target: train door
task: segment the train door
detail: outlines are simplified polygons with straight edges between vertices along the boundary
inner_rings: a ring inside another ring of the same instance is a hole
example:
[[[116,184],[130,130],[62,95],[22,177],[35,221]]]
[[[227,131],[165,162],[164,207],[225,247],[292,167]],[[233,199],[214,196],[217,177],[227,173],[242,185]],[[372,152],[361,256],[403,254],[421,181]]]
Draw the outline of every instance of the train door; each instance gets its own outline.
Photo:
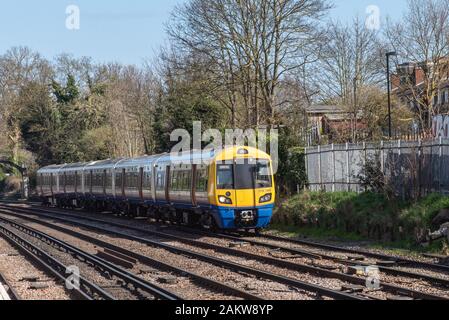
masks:
[[[190,187],[191,193],[191,202],[193,207],[195,207],[197,206],[196,195],[197,175],[197,165],[195,164],[192,165],[192,170],[191,175],[192,173],[191,185],[191,189]]]
[[[169,164],[167,167],[166,165],[165,184],[165,199],[168,204],[170,201],[169,191],[170,185],[170,180],[171,172]]]
[[[50,184],[49,182],[50,186],[50,190],[52,197],[54,196],[54,192],[53,181],[53,173],[50,173],[50,182],[49,180]]]
[[[74,173],[74,193],[77,194],[78,192],[78,173],[76,170]]]
[[[126,170],[124,167],[122,170],[122,179],[121,190],[121,194],[122,198],[125,198],[126,195],[125,194],[126,178]]]
[[[66,188],[67,180],[67,175],[65,171],[62,176],[63,184],[63,193],[66,194],[67,194]]]
[[[102,178],[103,182],[102,180],[103,184],[102,182],[103,188],[103,193],[104,197],[106,194],[106,190],[107,176],[107,171],[105,168],[103,171],[103,180]]]
[[[142,167],[140,168],[139,169],[139,174],[138,185],[139,197],[143,202],[144,198],[143,194],[144,176],[144,168]]]
[[[92,190],[93,178],[93,170],[90,170],[89,173],[89,180],[88,178],[89,183],[88,188],[89,186],[89,193],[92,194]]]
[[[153,165],[152,166],[152,192],[153,202],[156,203],[157,199],[156,191],[157,187],[158,174],[157,171],[157,166]]]

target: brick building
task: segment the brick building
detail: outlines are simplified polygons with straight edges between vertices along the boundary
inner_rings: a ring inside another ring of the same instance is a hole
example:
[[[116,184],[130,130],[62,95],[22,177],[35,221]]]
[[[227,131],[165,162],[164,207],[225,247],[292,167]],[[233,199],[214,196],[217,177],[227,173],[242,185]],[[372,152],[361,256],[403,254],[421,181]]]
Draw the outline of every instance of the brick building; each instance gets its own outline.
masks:
[[[424,68],[432,68],[432,63],[419,63],[409,62],[398,65],[396,72],[391,77],[392,93],[396,95],[400,100],[400,101],[409,106],[412,111],[417,111],[419,106],[416,98],[422,93],[426,90],[426,77]],[[440,64],[441,73],[438,80],[438,87],[432,95],[433,97],[432,105],[443,112],[449,111],[449,59],[444,63]]]

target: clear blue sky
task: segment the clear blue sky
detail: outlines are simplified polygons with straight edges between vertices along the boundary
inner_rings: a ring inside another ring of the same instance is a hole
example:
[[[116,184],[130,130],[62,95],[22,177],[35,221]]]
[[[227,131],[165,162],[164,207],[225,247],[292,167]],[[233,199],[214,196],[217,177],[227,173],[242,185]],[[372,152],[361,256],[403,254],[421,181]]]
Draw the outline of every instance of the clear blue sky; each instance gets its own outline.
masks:
[[[13,46],[27,46],[42,53],[46,58],[51,58],[60,53],[65,52],[78,56],[91,56],[96,61],[116,61],[124,63],[139,64],[146,58],[152,58],[155,52],[165,41],[164,24],[167,20],[171,11],[175,5],[187,0],[31,0],[2,0],[0,8],[0,53],[4,53],[9,48]],[[395,18],[400,16],[406,5],[406,0],[334,0],[336,7],[331,13],[331,17],[346,20],[351,19],[356,13],[364,17],[367,6],[375,4],[379,7],[382,19],[388,15]],[[80,29],[75,31],[66,29],[66,7],[72,4],[77,5],[80,9]]]

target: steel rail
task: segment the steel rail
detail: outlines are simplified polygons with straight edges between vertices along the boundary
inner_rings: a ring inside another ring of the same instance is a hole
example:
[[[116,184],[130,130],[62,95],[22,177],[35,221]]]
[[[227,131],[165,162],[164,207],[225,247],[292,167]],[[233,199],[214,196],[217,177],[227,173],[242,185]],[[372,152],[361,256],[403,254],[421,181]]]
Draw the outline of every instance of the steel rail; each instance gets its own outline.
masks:
[[[375,253],[363,250],[359,250],[346,248],[339,246],[327,245],[305,240],[285,238],[286,237],[280,237],[264,234],[261,237],[271,240],[277,241],[281,241],[323,249],[328,250],[349,253],[359,255],[364,255],[371,258],[380,259],[384,261],[392,261],[400,264],[417,266],[425,268],[429,268],[437,270],[449,272],[449,266],[419,261],[415,261],[410,259],[392,256],[383,254]]]
[[[0,284],[2,284],[4,289],[5,289],[7,294],[8,294],[10,300],[17,301],[21,300],[21,298],[17,292],[6,278],[1,272],[0,274]]]
[[[221,238],[236,241],[242,241],[255,246],[259,246],[275,250],[279,250],[297,255],[314,258],[322,258],[346,265],[357,266],[364,266],[366,267],[373,266],[373,264],[360,261],[352,261],[323,253],[318,253],[305,250],[266,243],[246,238],[242,238],[226,234],[220,234],[178,226],[167,226],[167,228],[187,233],[188,232],[215,238],[217,239]],[[449,280],[420,273],[412,272],[379,265],[374,265],[380,270],[387,274],[429,281],[433,284],[438,284],[449,288]],[[275,238],[279,241],[284,238]]]
[[[8,228],[0,224],[0,232],[10,244],[17,248],[25,255],[31,259],[44,269],[47,273],[51,274],[61,281],[65,283],[67,274],[66,275],[67,268],[66,266],[30,242],[26,240]],[[116,300],[113,296],[100,287],[81,276],[79,278],[80,288],[73,288],[73,291],[81,298],[87,300],[103,299],[106,300]]]
[[[182,300],[182,298],[167,290],[157,286],[105,260],[97,257],[75,247],[69,244],[37,230],[1,216],[0,220],[25,233],[40,240],[58,248],[63,249],[67,252],[72,254],[75,258],[80,259],[91,264],[101,271],[113,275],[136,288],[138,288],[158,298],[165,300]]]
[[[292,286],[310,292],[316,293],[329,298],[347,300],[371,300],[361,296],[348,293],[327,288],[265,271],[211,256],[186,249],[180,248],[144,238],[131,235],[126,233],[84,223],[62,218],[61,216],[67,216],[74,219],[90,221],[128,229],[149,234],[150,231],[138,228],[133,228],[96,219],[76,216],[65,214],[58,216],[54,216],[42,213],[28,212],[24,209],[19,209],[18,211],[34,215],[43,216],[51,219],[63,221],[72,224],[96,230],[101,232],[118,236],[134,241],[146,244],[155,247],[161,248],[173,253],[189,256],[218,266],[227,268],[238,272],[242,272],[266,279]],[[365,284],[365,280],[355,277],[359,283]],[[226,249],[217,245],[217,249]],[[167,238],[164,234],[159,233],[162,237]],[[11,214],[3,210],[0,210],[6,214]],[[327,270],[321,269],[319,270],[327,273]],[[278,261],[287,264],[287,261]],[[240,254],[241,251],[233,250]]]
[[[417,261],[405,258],[397,257],[389,255],[360,250],[345,248],[344,247],[318,243],[312,241],[273,236],[273,235],[262,234],[260,237],[275,241],[280,241],[327,250],[366,256],[384,261],[390,261],[405,265],[409,265],[449,272],[449,266],[440,264]],[[59,214],[59,212],[48,210],[42,210],[40,205],[31,204],[29,209],[43,212]],[[0,202],[0,206],[11,208],[18,208],[13,205],[1,204],[3,203],[22,204],[18,202],[10,202],[2,200]],[[303,251],[305,255],[307,255],[307,251]],[[247,238],[243,235],[242,235],[245,239],[247,242]],[[317,255],[312,253],[311,256],[315,256]],[[196,230],[197,233],[202,231]],[[221,234],[219,235],[228,236]]]
[[[264,300],[261,298],[241,290],[202,276],[197,274],[154,259],[112,244],[73,230],[41,220],[15,213],[8,213],[8,215],[12,215],[53,229],[86,241],[101,247],[106,248],[136,259],[145,264],[155,266],[160,269],[167,270],[184,276],[188,276],[193,281],[215,290],[240,297],[249,300]],[[0,213],[2,213],[1,208]]]
[[[297,271],[303,271],[308,272],[322,276],[326,276],[359,285],[366,285],[366,280],[358,277],[346,274],[304,264],[290,262],[274,258],[254,254],[220,246],[169,234],[130,226],[115,222],[65,213],[50,211],[45,211],[53,214],[57,214],[58,216],[47,215],[43,212],[42,215],[55,219],[64,220],[59,216],[65,216],[71,218],[85,220],[131,230],[160,237],[167,238],[207,249],[209,249],[226,254],[238,256],[243,256],[248,259],[271,263],[273,265]],[[382,283],[382,288],[386,291],[396,294],[403,295],[416,299],[437,300],[447,300],[447,298],[425,293],[410,289],[386,283]],[[131,236],[127,234],[95,226],[87,225],[87,227],[93,227],[101,231],[119,235],[137,241],[148,241],[147,239]],[[18,209],[23,212],[26,212],[26,209]],[[35,209],[40,212],[46,210]],[[31,214],[37,214],[32,211]]]

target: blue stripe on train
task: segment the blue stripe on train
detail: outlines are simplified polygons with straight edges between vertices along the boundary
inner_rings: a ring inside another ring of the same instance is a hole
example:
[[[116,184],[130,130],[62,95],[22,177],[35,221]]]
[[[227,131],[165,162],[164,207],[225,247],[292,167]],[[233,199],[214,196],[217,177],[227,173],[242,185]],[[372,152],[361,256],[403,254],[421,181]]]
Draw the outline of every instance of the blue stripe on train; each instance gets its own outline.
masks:
[[[217,206],[212,208],[212,212],[220,228],[225,229],[234,229],[238,227],[235,224],[235,212],[242,210],[252,210],[257,209],[258,213],[258,222],[255,228],[266,228],[269,224],[271,222],[274,206],[273,204],[269,205],[261,206],[254,208],[255,207],[237,208],[233,208],[223,207]]]
[[[258,222],[255,228],[266,228],[271,221],[274,208],[274,204],[255,207],[243,207],[233,208],[209,205],[201,205],[200,208],[210,211],[214,217],[220,229],[236,229],[235,220],[235,212],[243,210],[252,210],[257,209],[258,213]],[[142,203],[141,198],[119,198],[107,197],[91,196],[86,198],[115,202],[126,201],[137,204]],[[175,208],[184,209],[192,209],[192,205],[187,203],[174,203],[172,204]],[[163,201],[157,201],[155,204],[152,200],[143,202],[148,205],[165,206],[169,203]]]

